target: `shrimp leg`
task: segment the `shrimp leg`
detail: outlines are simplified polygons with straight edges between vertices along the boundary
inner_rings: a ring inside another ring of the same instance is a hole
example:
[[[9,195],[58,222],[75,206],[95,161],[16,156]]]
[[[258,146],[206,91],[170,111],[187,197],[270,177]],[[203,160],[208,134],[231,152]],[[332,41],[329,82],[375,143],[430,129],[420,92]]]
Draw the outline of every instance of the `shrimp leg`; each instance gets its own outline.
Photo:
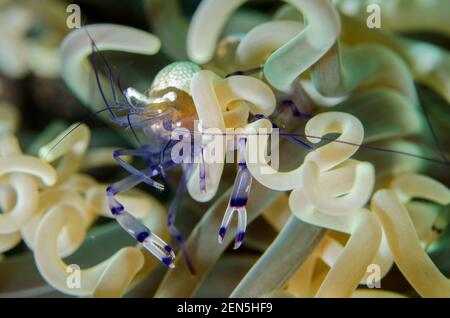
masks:
[[[139,175],[131,175],[115,183],[107,188],[107,198],[109,207],[111,212],[123,229],[127,232],[139,242],[151,253],[163,263],[170,268],[174,268],[173,262],[175,258],[175,254],[170,246],[132,215],[125,208],[115,197],[119,193],[124,192],[144,181],[142,176],[145,176],[151,168],[148,168],[141,171],[138,169]]]
[[[164,190],[164,185],[152,179],[151,177],[159,174],[159,170],[156,168],[151,166],[150,168],[143,171],[148,171],[148,175],[139,170],[134,167],[122,159],[121,157],[125,156],[129,156],[140,157],[148,161],[152,154],[147,150],[146,150],[141,147],[140,149],[127,149],[117,150],[113,152],[113,157],[121,167],[138,178],[143,182],[159,190]]]
[[[183,196],[186,190],[186,184],[189,177],[192,171],[192,163],[189,163],[186,168],[178,185],[174,199],[170,205],[168,212],[167,224],[170,232],[172,235],[178,242],[180,247],[183,252],[184,258],[190,272],[195,276],[195,270],[188,250],[185,242],[185,238],[175,225],[175,221],[176,215],[178,210]]]
[[[226,210],[219,230],[218,239],[219,243],[222,243],[234,212],[237,212],[238,216],[238,228],[235,242],[234,249],[238,249],[241,245],[244,239],[247,223],[247,215],[246,206],[251,187],[252,179],[253,179],[247,167],[245,160],[245,156],[246,138],[238,138],[239,163],[239,167],[228,206]]]

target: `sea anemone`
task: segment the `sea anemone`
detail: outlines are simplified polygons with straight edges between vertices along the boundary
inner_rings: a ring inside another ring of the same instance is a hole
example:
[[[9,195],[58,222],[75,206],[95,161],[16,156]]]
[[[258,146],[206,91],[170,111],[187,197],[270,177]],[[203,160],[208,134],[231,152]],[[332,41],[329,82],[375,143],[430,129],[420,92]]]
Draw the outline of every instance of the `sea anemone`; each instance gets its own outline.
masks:
[[[288,0],[284,1],[208,0],[197,1],[149,0],[105,6],[102,2],[81,0],[77,11],[71,13],[67,3],[48,0],[49,10],[31,8],[35,1],[0,1],[0,222],[0,296],[179,297],[450,297],[448,221],[450,199],[448,154],[450,83],[449,29],[445,14],[450,8],[448,1],[390,0],[366,1],[354,0]],[[66,22],[69,14],[80,14],[80,25],[71,30]]]

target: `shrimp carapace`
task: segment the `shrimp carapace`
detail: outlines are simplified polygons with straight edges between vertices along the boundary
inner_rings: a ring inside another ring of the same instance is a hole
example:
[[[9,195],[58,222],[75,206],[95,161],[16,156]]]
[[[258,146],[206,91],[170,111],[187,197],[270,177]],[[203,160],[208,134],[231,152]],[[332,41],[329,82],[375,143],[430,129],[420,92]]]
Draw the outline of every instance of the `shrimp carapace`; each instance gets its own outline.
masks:
[[[145,135],[151,139],[158,138],[167,139],[173,130],[181,127],[192,130],[194,121],[197,117],[194,103],[190,94],[190,85],[192,78],[200,69],[199,65],[189,62],[176,62],[168,65],[159,72],[155,78],[149,90],[147,95],[143,95],[131,88],[126,90],[125,95],[131,104],[138,105],[140,111],[136,114],[137,118],[133,118],[130,124],[137,128],[141,127]]]

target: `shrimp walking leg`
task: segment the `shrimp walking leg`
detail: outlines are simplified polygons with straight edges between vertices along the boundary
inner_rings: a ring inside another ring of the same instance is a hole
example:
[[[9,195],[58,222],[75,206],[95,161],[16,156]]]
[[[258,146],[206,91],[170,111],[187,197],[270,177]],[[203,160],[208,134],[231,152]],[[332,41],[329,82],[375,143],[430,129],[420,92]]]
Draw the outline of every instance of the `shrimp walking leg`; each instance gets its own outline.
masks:
[[[138,169],[139,175],[131,175],[115,183],[107,188],[107,198],[109,207],[111,212],[123,229],[127,232],[139,242],[151,253],[159,260],[170,268],[174,268],[173,262],[175,258],[175,255],[171,247],[158,236],[126,210],[124,206],[115,198],[116,195],[129,189],[144,181],[141,175],[145,175],[149,169],[140,171]]]
[[[151,177],[156,175],[159,173],[158,169],[154,168],[151,165],[149,170],[147,168],[148,174],[142,172],[131,165],[121,158],[121,157],[125,156],[129,156],[140,157],[144,159],[148,159],[151,157],[151,153],[142,149],[126,149],[114,151],[113,156],[114,158],[121,167],[130,173],[134,175],[145,183],[156,189],[160,190],[164,190],[164,185],[152,179]]]

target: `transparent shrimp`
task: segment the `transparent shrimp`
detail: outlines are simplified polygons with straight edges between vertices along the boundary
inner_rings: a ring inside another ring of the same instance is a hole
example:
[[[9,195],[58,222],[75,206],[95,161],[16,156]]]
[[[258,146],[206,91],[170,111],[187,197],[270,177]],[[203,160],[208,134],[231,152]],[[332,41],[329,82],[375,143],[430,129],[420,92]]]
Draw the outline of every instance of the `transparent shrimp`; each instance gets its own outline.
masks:
[[[120,225],[146,248],[151,253],[170,268],[174,267],[173,262],[175,255],[171,247],[153,233],[130,214],[125,209],[114,197],[118,193],[125,191],[141,182],[159,190],[164,190],[164,185],[153,178],[157,176],[165,177],[165,171],[176,166],[169,155],[174,143],[171,137],[173,129],[183,127],[191,130],[196,115],[194,105],[189,93],[189,83],[191,78],[200,68],[191,62],[177,62],[167,66],[158,74],[149,90],[148,94],[142,94],[132,88],[127,88],[123,93],[129,108],[124,111],[115,112],[113,122],[124,128],[131,130],[141,145],[138,149],[123,149],[115,151],[113,155],[119,165],[131,174],[129,177],[117,182],[108,188],[107,193],[111,211]],[[184,238],[174,225],[178,201],[169,209],[168,226],[171,232],[180,244],[192,273],[194,269],[184,248]],[[140,171],[123,160],[122,156],[131,156],[138,157],[146,161],[149,166],[145,169]],[[182,181],[179,186],[178,193],[184,190],[186,181]],[[184,176],[181,180],[186,180]]]
[[[98,48],[94,39],[98,33],[96,26],[75,32],[85,32],[85,36],[89,38],[92,52],[91,61],[97,86],[105,108],[98,111],[94,114],[106,111],[110,112],[112,123],[132,132],[139,144],[138,149],[121,149],[113,152],[113,158],[123,169],[131,174],[127,177],[118,181],[107,188],[107,199],[110,210],[122,228],[139,242],[153,255],[170,268],[174,267],[175,254],[170,246],[128,212],[125,208],[117,199],[117,195],[130,189],[141,183],[145,183],[158,190],[164,190],[164,185],[156,180],[155,177],[164,177],[166,170],[177,166],[170,158],[170,150],[174,143],[171,139],[172,132],[175,128],[184,127],[190,129],[196,116],[195,107],[189,93],[189,84],[192,77],[200,68],[195,64],[188,62],[177,62],[169,65],[160,71],[147,93],[141,93],[133,88],[122,89],[120,83],[114,76],[112,69]],[[184,251],[183,237],[174,225],[176,206],[169,208],[168,225],[171,232],[179,242]],[[144,160],[148,166],[141,171],[124,160],[123,156],[130,156]],[[107,99],[103,86],[107,83],[112,92],[113,102]],[[130,32],[130,38],[135,29],[119,29],[123,33]],[[100,68],[104,69],[109,80],[104,79],[100,73]],[[70,38],[65,45],[70,46]],[[72,40],[78,37],[72,34]],[[184,254],[190,264],[187,253]],[[101,30],[107,26],[99,26]],[[122,91],[117,93],[117,87]],[[179,188],[184,188],[181,182]]]

